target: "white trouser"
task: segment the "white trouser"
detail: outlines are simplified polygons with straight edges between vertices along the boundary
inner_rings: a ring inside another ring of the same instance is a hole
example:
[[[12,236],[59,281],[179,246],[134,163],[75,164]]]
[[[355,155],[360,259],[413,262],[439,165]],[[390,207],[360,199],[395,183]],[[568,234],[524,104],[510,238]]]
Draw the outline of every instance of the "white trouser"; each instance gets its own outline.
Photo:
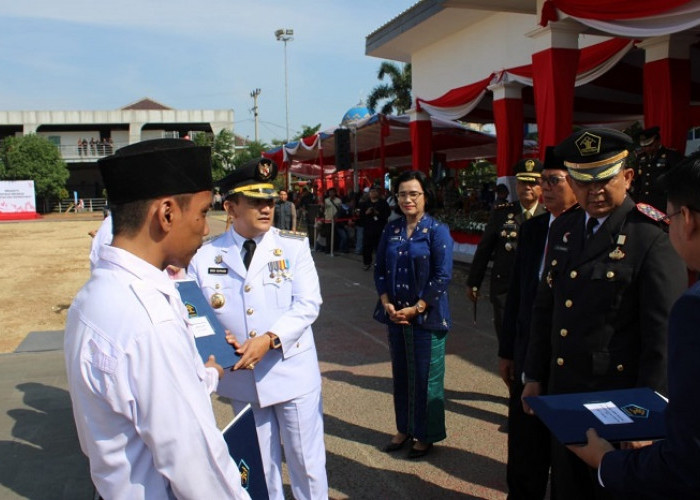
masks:
[[[282,443],[284,443],[285,456],[288,467],[294,498],[298,500],[311,500],[328,499],[328,493],[321,393],[320,388],[307,394],[286,402],[262,408],[256,403],[250,403],[253,410],[267,486],[270,500],[284,500],[282,476]],[[234,411],[238,412],[248,403],[242,401],[232,400]]]

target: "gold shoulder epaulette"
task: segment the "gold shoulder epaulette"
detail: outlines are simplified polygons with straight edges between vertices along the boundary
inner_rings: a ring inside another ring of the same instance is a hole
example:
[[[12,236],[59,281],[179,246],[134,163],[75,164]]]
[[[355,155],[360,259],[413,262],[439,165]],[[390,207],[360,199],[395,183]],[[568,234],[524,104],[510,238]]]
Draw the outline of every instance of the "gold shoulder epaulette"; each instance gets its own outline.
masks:
[[[221,233],[223,234],[215,235],[209,235],[203,238],[202,246],[203,245],[208,244],[222,237],[226,233]]]
[[[494,205],[493,209],[502,209],[511,207],[513,204],[513,202],[505,202],[501,203]]]
[[[303,239],[307,237],[307,233],[305,232],[298,231],[284,230],[279,230],[279,235],[283,237],[298,239]]]

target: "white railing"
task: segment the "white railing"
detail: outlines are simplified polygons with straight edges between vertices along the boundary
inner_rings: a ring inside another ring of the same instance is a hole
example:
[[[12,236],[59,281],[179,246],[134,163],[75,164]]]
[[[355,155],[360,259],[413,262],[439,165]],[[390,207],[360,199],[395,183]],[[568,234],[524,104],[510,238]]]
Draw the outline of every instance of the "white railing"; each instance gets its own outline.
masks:
[[[73,161],[95,161],[95,160],[112,154],[120,148],[129,145],[126,143],[99,143],[91,144],[89,143],[85,145],[63,145],[57,146],[63,159]]]
[[[82,198],[83,203],[83,207],[78,207],[76,208],[74,199],[69,198],[55,202],[51,208],[51,212],[56,212],[60,213],[69,212],[91,212],[102,211],[106,204],[106,198]]]

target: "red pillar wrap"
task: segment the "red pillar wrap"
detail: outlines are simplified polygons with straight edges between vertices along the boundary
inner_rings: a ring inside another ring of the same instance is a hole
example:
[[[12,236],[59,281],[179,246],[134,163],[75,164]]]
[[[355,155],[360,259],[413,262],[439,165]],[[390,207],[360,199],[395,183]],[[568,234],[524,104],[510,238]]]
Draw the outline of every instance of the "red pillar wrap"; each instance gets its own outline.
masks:
[[[686,136],[690,123],[690,110],[691,78],[690,61],[686,59],[675,59],[667,58],[645,63],[643,72],[644,90],[644,113],[645,127],[659,126],[662,144],[677,150],[682,154],[685,154]]]
[[[493,101],[493,108],[494,118],[497,136],[497,158],[496,160],[498,177],[510,176],[514,175],[513,166],[522,158],[523,146],[523,125],[524,117],[522,99],[504,98]]]
[[[544,160],[546,146],[556,145],[572,133],[574,87],[579,57],[579,49],[550,48],[532,55],[533,69],[533,82],[539,140],[540,159]]]
[[[414,120],[410,122],[410,129],[412,148],[412,170],[420,170],[429,175],[431,165],[432,149],[432,125],[430,120]]]

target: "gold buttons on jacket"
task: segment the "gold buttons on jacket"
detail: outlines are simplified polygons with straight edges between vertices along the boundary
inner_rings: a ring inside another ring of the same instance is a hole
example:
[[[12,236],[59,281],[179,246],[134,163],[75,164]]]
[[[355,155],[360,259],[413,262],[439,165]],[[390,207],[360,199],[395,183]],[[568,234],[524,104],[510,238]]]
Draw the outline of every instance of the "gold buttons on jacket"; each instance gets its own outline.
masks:
[[[246,293],[251,291],[252,287],[251,286],[246,284],[244,287],[244,290]]]
[[[246,311],[247,315],[252,315],[254,313],[254,309],[252,308],[248,308]]]
[[[615,276],[615,272],[613,271],[609,271],[606,273],[606,277],[609,279],[611,279]]]
[[[249,332],[249,337],[252,338],[256,337],[257,333],[257,331],[255,330],[251,330],[253,331]]]
[[[570,277],[573,279],[577,277],[577,275],[578,275],[576,270],[572,270],[570,273]]]
[[[557,358],[556,362],[558,366],[563,366],[564,364],[564,359],[560,357],[558,358]]]
[[[551,263],[551,266],[556,266],[558,263],[556,259],[553,259]]]
[[[212,295],[210,299],[210,303],[213,309],[218,309],[222,307],[225,303],[225,298],[223,294],[219,293],[216,293]]]
[[[620,372],[624,371],[624,366],[622,364],[618,364],[616,368],[618,372]]]
[[[571,299],[567,299],[564,304],[566,308],[571,308],[573,305],[573,301]]]
[[[568,334],[568,330],[563,328],[560,331],[561,338],[562,337],[566,337]]]

